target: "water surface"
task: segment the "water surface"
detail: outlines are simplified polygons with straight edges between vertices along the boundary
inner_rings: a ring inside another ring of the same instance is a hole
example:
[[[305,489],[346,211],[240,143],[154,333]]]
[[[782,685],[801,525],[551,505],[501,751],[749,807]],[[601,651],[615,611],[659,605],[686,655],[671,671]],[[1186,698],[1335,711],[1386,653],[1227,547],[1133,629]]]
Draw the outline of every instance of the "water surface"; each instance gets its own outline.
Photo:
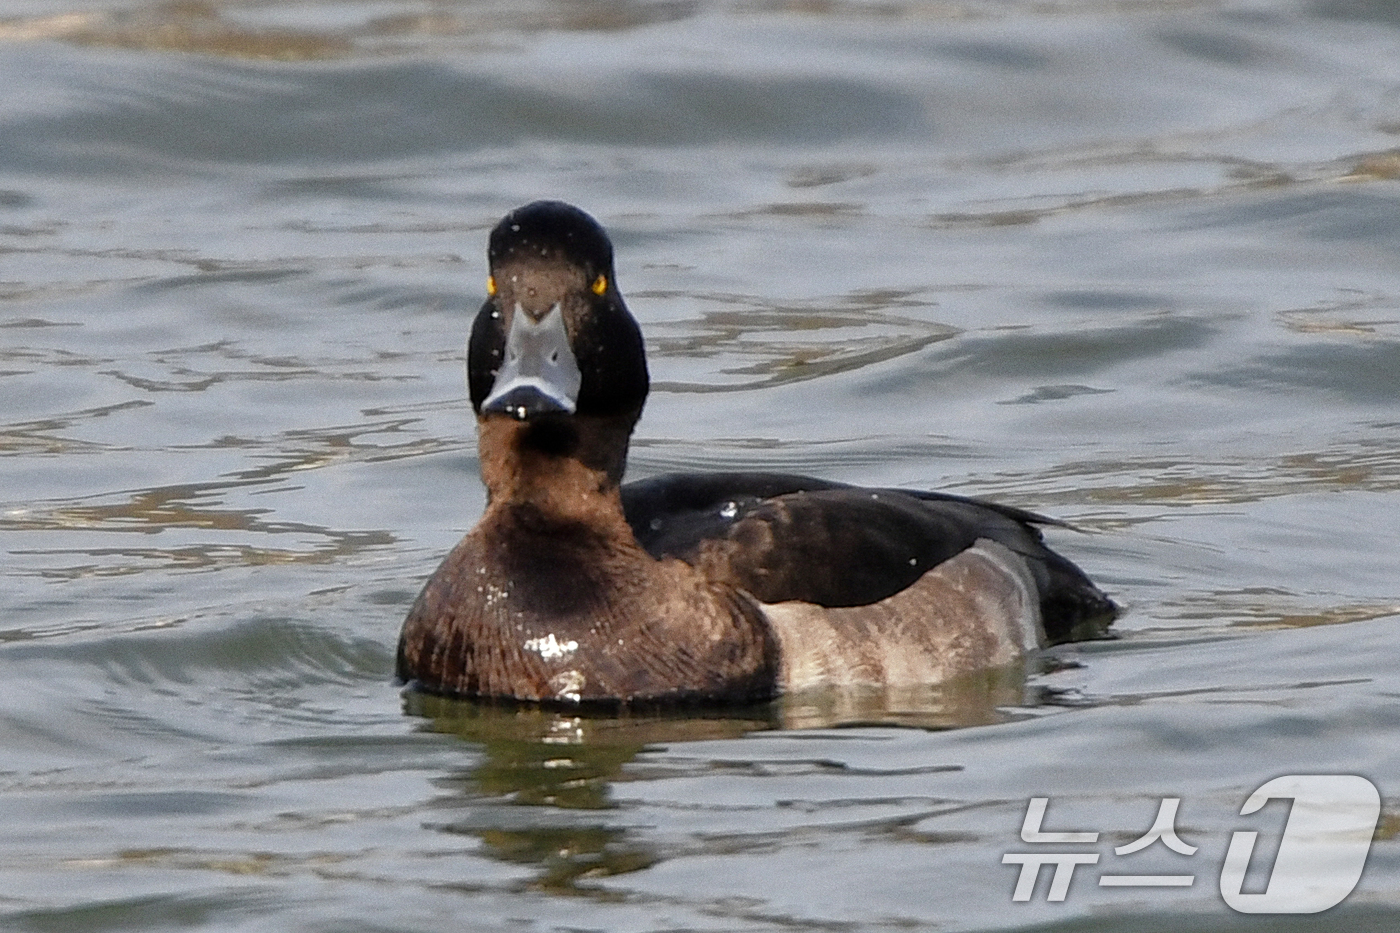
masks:
[[[0,925],[17,930],[544,930],[1011,929],[1392,930],[1400,919],[1400,711],[1397,492],[1400,482],[1400,17],[1390,5],[1355,2],[966,2],[102,3],[0,2],[0,648]],[[1075,523],[1052,539],[1127,606],[1116,640],[1063,648],[1029,670],[895,697],[807,697],[729,715],[594,720],[401,696],[390,680],[397,628],[419,585],[483,507],[460,359],[470,316],[483,297],[485,233],[504,211],[537,197],[565,197],[597,215],[615,235],[620,283],[646,333],[655,387],[633,447],[631,474],[737,466],[994,497]],[[1359,773],[1379,784],[1386,808],[1358,891],[1324,918],[1237,916],[1217,893],[1224,849],[1237,828],[1277,839],[1283,811],[1238,815],[1251,790],[1285,773]],[[1012,903],[1021,822],[1030,796],[1051,797],[1047,828],[1101,832],[1064,902]],[[1178,829],[1197,854],[1112,854],[1148,829],[1163,797],[1180,797]],[[1113,889],[1095,883],[1108,871],[1194,873],[1190,889]]]

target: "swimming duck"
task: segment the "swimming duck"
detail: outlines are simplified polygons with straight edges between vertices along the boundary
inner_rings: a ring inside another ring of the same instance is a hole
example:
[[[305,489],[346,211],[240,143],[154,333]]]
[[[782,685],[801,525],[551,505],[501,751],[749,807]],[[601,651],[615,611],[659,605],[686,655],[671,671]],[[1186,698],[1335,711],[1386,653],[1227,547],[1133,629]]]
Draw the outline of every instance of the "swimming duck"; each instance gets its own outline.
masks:
[[[647,397],[649,380],[642,336],[617,287],[611,239],[593,217],[566,203],[541,200],[508,213],[489,234],[487,297],[471,328],[467,356],[469,394],[477,419],[480,469],[489,497],[482,519],[433,572],[405,620],[397,652],[397,677],[420,690],[457,696],[566,704],[745,703],[815,686],[910,686],[937,682],[959,673],[1011,663],[1047,644],[1107,625],[1117,608],[1074,564],[1046,547],[1036,526],[1055,522],[1019,509],[941,493],[861,488],[799,476],[744,472],[666,475],[623,485],[629,440]]]

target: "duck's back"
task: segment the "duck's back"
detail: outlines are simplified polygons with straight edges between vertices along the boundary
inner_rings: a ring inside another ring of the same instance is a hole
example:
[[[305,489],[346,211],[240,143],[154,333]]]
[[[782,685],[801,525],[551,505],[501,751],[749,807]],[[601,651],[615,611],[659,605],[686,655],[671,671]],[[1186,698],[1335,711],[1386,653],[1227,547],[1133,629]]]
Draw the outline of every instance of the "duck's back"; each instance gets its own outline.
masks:
[[[627,519],[639,543],[655,557],[675,556],[701,569],[705,576],[734,584],[768,605],[798,601],[833,610],[872,606],[903,593],[933,569],[958,557],[981,541],[992,541],[1022,559],[1049,641],[1064,641],[1107,625],[1117,608],[1074,564],[1047,547],[1036,525],[1057,522],[1019,509],[944,494],[888,489],[864,489],[805,477],[759,473],[667,474],[624,486],[621,492]]]

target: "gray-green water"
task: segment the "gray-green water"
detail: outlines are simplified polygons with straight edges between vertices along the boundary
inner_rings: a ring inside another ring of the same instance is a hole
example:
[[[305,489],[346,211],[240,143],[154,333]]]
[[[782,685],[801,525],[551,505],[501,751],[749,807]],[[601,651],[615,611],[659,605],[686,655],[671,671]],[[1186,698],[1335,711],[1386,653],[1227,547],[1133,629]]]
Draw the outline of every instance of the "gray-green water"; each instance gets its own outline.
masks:
[[[1382,2],[711,2],[3,3],[0,25],[0,927],[21,931],[196,930],[1153,930],[1392,930],[1400,925],[1400,573],[1400,6]],[[632,474],[735,465],[990,496],[1074,521],[1053,539],[1128,606],[1115,641],[1062,649],[1026,682],[978,683],[885,703],[801,702],[717,718],[590,721],[402,698],[389,679],[398,625],[419,584],[483,506],[459,351],[483,289],[485,232],[506,209],[543,195],[579,202],[615,233],[621,286],[646,331],[656,387],[634,446]],[[1238,916],[1217,893],[1224,849],[1236,828],[1277,839],[1282,812],[1240,817],[1248,793],[1286,773],[1362,773],[1386,795],[1381,825],[1358,891],[1322,918]],[[1051,798],[1047,828],[1102,832],[1064,902],[1012,903],[1022,820],[1031,796]],[[1147,830],[1163,797],[1181,797],[1178,830],[1199,852],[1112,853]],[[1116,889],[1095,884],[1106,872],[1193,872],[1191,888]]]

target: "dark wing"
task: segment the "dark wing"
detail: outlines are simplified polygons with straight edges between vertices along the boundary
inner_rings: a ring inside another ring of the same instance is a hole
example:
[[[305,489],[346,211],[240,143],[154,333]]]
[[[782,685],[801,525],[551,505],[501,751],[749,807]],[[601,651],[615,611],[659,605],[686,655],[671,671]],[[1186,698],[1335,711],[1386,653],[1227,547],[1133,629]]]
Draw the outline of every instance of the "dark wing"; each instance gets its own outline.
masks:
[[[1056,642],[1101,631],[1118,609],[1073,563],[1047,548],[1035,524],[1062,524],[1030,512],[948,494],[860,488],[805,477],[776,474],[718,473],[661,476],[623,486],[623,508],[639,543],[655,557],[675,557],[702,568],[706,574],[744,588],[765,603],[800,600],[831,607],[864,605],[879,601],[909,586],[929,569],[970,547],[979,537],[993,539],[1025,557],[1039,590],[1047,636]]]

